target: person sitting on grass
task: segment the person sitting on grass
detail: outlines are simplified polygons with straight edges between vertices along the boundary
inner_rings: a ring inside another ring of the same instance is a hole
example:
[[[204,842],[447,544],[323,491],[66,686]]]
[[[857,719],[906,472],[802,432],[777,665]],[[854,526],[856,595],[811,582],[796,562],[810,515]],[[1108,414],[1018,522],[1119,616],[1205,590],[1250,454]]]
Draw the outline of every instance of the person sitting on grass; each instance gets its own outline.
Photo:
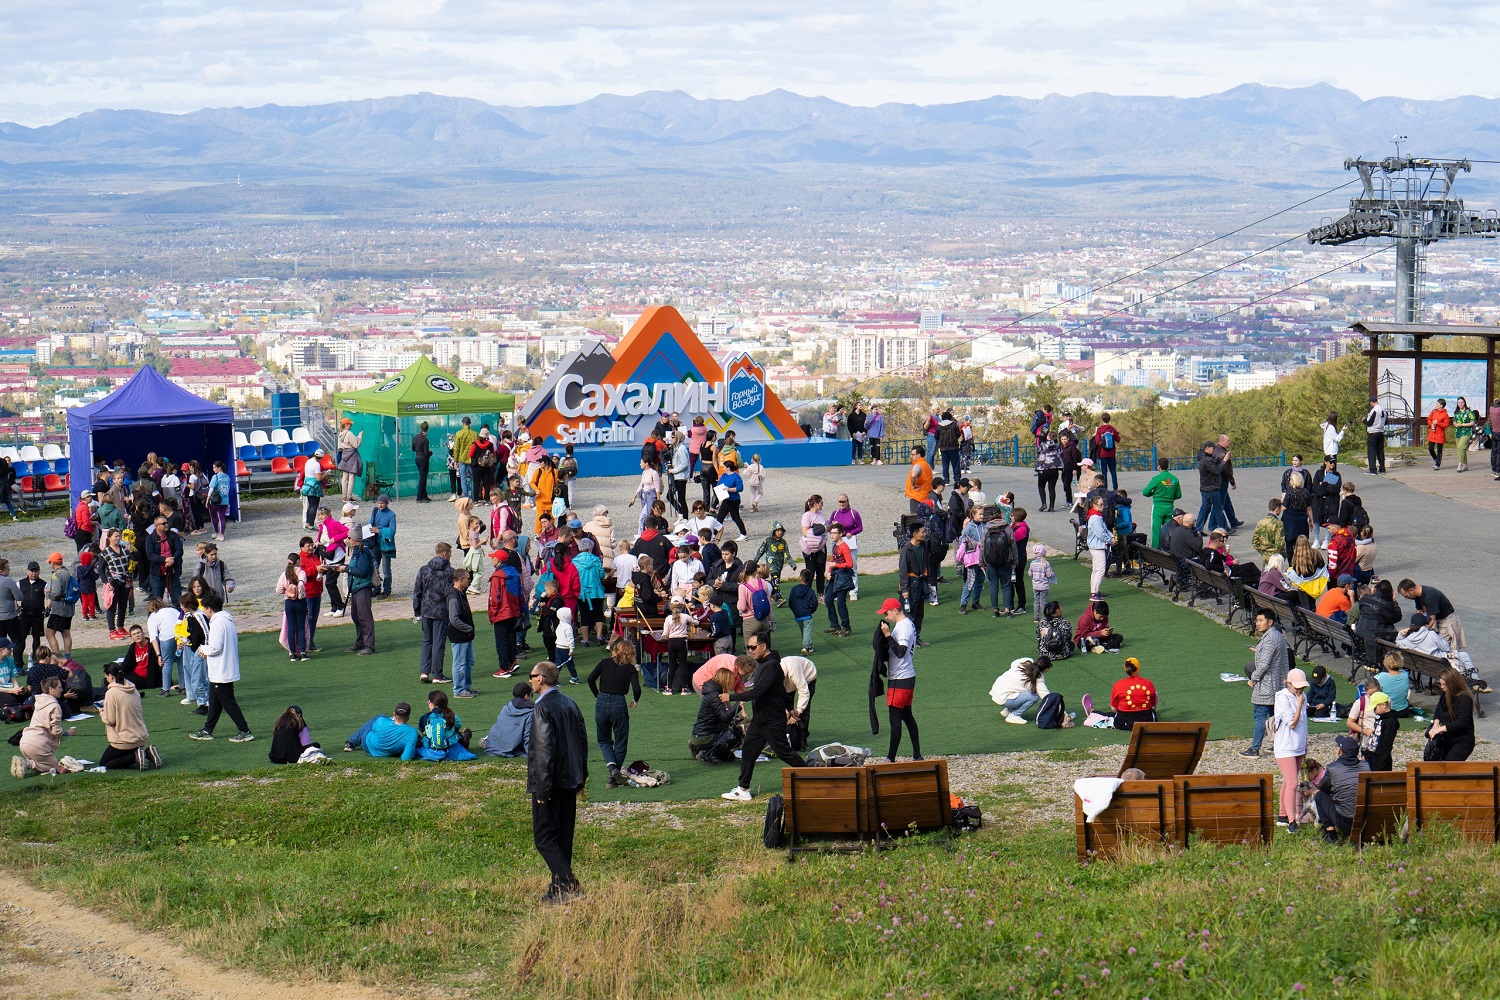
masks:
[[[1109,620],[1109,606],[1104,600],[1093,600],[1078,621],[1073,641],[1080,651],[1098,653],[1118,651],[1123,644],[1123,637],[1112,629]]]
[[[72,764],[72,757],[59,761],[55,754],[61,738],[76,735],[76,727],[62,728],[63,713],[59,698],[63,687],[62,680],[56,676],[49,676],[42,681],[35,693],[32,718],[20,736],[19,748],[20,754],[11,760],[11,773],[14,778],[21,779],[40,773],[47,774],[71,773],[82,769]]]
[[[360,727],[345,743],[343,748],[345,752],[353,752],[362,748],[372,757],[398,757],[405,761],[413,760],[417,754],[420,733],[410,723],[411,706],[407,703],[401,702],[396,704],[391,716],[376,716]]]
[[[688,746],[690,754],[697,760],[707,765],[716,765],[733,760],[733,751],[741,744],[743,732],[742,706],[739,702],[721,700],[720,693],[742,691],[743,677],[753,674],[755,666],[754,658],[742,654],[737,660],[737,669],[720,668],[702,684],[700,706],[692,730]]]
[[[111,662],[105,666],[106,689],[100,714],[105,730],[107,745],[100,758],[100,766],[110,770],[123,769],[150,770],[161,766],[162,758],[156,747],[148,743],[149,735],[143,716],[142,697],[132,680],[129,666],[123,662]]]
[[[1020,658],[1013,660],[1008,670],[999,676],[992,686],[990,693],[991,700],[1000,707],[1002,717],[1008,724],[1027,724],[1023,714],[1041,701],[1049,692],[1043,676],[1052,666],[1051,659],[1043,654],[1035,658]]]
[[[419,758],[430,761],[467,761],[476,759],[476,755],[461,743],[462,723],[449,706],[446,691],[434,690],[428,696],[429,711],[420,718],[418,728],[423,742],[416,752]]]
[[[312,740],[309,729],[299,706],[291,704],[278,718],[274,724],[269,759],[275,764],[324,763],[330,761],[321,751],[320,744]]]
[[[1113,718],[1113,729],[1130,731],[1136,722],[1156,722],[1157,693],[1153,683],[1140,675],[1140,661],[1133,657],[1125,660],[1123,666],[1125,675],[1112,686],[1110,697],[1111,711],[1098,714]],[[1082,701],[1085,712],[1092,714],[1095,710],[1090,695],[1084,694]]]
[[[520,681],[513,686],[513,698],[500,712],[495,723],[481,742],[485,755],[510,758],[525,757],[529,754],[534,705],[529,681]]]
[[[1356,805],[1359,772],[1370,770],[1369,764],[1358,757],[1359,741],[1348,735],[1340,735],[1334,739],[1339,752],[1338,758],[1328,764],[1315,784],[1316,790],[1313,800],[1322,834],[1330,842],[1337,842],[1349,837]]]
[[[1053,661],[1070,658],[1074,651],[1072,639],[1072,625],[1063,615],[1063,611],[1059,601],[1050,601],[1045,606],[1041,620],[1038,624],[1038,643],[1039,653]]]
[[[1307,710],[1309,721],[1322,722],[1337,722],[1340,709],[1336,701],[1337,688],[1336,682],[1322,665],[1316,665],[1311,674],[1307,700]]]

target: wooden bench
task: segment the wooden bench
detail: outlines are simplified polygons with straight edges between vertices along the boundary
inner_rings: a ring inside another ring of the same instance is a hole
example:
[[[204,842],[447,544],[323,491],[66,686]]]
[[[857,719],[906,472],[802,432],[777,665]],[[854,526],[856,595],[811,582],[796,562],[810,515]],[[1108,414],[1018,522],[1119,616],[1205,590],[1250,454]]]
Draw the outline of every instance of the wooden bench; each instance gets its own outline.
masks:
[[[1241,601],[1241,587],[1239,582],[1225,574],[1213,571],[1195,561],[1188,561],[1186,565],[1193,582],[1189,599],[1189,607],[1194,607],[1197,599],[1201,596],[1213,596],[1216,606],[1222,603],[1223,598],[1227,597],[1230,603],[1225,622],[1231,625],[1239,609]]]
[[[1254,588],[1245,587],[1242,591],[1242,597],[1247,606],[1249,621],[1249,633],[1255,635],[1255,618],[1261,609],[1269,610],[1274,616],[1277,623],[1290,642],[1294,642],[1296,634],[1296,607],[1287,601],[1267,595]]]
[[[1143,771],[1147,779],[1169,780],[1179,775],[1189,775],[1193,773],[1204,751],[1210,726],[1209,722],[1137,722],[1132,727],[1130,741],[1118,774],[1122,775],[1128,768],[1137,768]]]
[[[868,833],[870,786],[868,769],[864,767],[809,767],[797,768],[787,767],[782,769],[783,827],[787,842],[789,859],[794,859],[798,852],[819,849],[815,847],[798,847],[798,838],[814,835],[827,835],[864,840]]]
[[[1171,591],[1172,601],[1176,601],[1183,586],[1179,578],[1180,568],[1175,558],[1163,550],[1145,545],[1138,544],[1134,547],[1137,563],[1138,586],[1143,588],[1148,575],[1155,575],[1160,578],[1164,587]]]
[[[1468,839],[1487,844],[1500,843],[1500,763],[1465,761],[1461,762],[1408,762],[1406,769],[1406,805],[1411,831],[1417,833],[1433,823],[1447,823],[1455,827]]]
[[[1275,817],[1272,774],[1204,775],[1181,775],[1174,778],[1174,800],[1177,843],[1186,847],[1195,834],[1201,841],[1224,844],[1256,843],[1269,844],[1273,836]]]
[[[1405,771],[1359,772],[1356,804],[1349,840],[1355,847],[1374,842],[1386,842],[1401,835],[1402,817],[1407,811],[1407,777]]]
[[[1174,841],[1176,824],[1174,782],[1170,779],[1124,781],[1115,793],[1108,808],[1098,815],[1092,823],[1086,823],[1081,801],[1075,793],[1075,824],[1078,858],[1080,862],[1094,858],[1107,859],[1116,857],[1127,844],[1137,840],[1155,844],[1171,845]]]
[[[886,839],[901,836],[914,829],[921,831],[938,829],[951,830],[952,810],[946,759],[864,765],[869,786],[867,829],[878,845]]]
[[[1295,642],[1302,646],[1302,659],[1311,660],[1314,647],[1320,648],[1328,652],[1336,659],[1342,658],[1346,649],[1351,655],[1349,678],[1352,683],[1357,673],[1360,659],[1355,653],[1357,647],[1362,647],[1363,643],[1346,624],[1335,621],[1298,606],[1294,611],[1295,628],[1294,632]]]

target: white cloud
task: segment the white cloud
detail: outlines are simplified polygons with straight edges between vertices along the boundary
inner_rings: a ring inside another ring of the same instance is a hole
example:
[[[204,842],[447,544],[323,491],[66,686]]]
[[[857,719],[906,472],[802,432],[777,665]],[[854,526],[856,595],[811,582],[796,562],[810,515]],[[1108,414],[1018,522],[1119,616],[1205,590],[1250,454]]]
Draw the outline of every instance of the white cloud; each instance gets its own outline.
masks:
[[[1186,96],[1215,92],[1249,81],[1296,86],[1325,81],[1366,96],[1395,93],[1411,97],[1500,96],[1500,67],[1468,54],[1487,52],[1500,37],[1495,4],[1431,0],[1415,18],[1410,7],[1385,0],[1265,0],[1238,4],[1220,0],[1083,0],[1051,5],[1013,0],[744,0],[732,5],[670,0],[632,6],[598,0],[529,3],[516,0],[336,0],[315,4],[285,0],[162,0],[150,5],[103,0],[8,0],[0,9],[0,118],[38,124],[99,107],[138,107],[177,112],[215,105],[308,104],[427,90],[503,104],[569,104],[605,92],[679,89],[700,97],[740,98],[780,87],[857,104],[950,102],[1004,94],[1107,92]],[[1395,73],[1402,67],[1450,67],[1457,56],[1464,72]]]

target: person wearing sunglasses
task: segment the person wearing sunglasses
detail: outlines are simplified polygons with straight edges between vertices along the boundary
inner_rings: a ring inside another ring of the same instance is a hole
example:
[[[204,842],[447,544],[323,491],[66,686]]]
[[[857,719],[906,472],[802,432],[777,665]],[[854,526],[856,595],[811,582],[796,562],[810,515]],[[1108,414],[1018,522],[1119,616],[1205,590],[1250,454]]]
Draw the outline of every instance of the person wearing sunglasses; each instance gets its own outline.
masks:
[[[721,692],[721,702],[752,701],[753,715],[742,742],[740,775],[737,786],[720,796],[726,800],[743,802],[752,800],[751,784],[757,759],[763,749],[767,749],[783,762],[793,767],[805,767],[805,760],[793,750],[788,739],[787,728],[796,726],[801,716],[792,706],[786,689],[779,654],[768,646],[765,635],[746,635],[745,646],[748,657],[754,661],[753,678],[741,692]],[[749,663],[740,667],[742,675]]]
[[[529,678],[534,695],[531,736],[527,768],[527,794],[532,803],[534,845],[551,872],[551,885],[542,900],[549,903],[564,903],[582,890],[571,866],[578,797],[586,787],[588,776],[588,742],[584,719],[577,703],[558,690],[558,666],[544,660],[532,668]]]

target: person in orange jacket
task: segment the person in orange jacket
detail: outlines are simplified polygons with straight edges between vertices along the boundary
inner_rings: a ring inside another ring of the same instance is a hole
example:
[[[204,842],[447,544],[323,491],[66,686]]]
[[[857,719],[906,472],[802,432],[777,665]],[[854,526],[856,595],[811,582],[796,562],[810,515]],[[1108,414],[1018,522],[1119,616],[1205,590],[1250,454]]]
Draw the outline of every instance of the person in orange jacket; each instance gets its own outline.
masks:
[[[1428,432],[1427,440],[1429,454],[1433,461],[1433,470],[1440,470],[1447,430],[1452,424],[1451,416],[1446,408],[1446,399],[1440,398],[1436,406],[1426,417]]]

